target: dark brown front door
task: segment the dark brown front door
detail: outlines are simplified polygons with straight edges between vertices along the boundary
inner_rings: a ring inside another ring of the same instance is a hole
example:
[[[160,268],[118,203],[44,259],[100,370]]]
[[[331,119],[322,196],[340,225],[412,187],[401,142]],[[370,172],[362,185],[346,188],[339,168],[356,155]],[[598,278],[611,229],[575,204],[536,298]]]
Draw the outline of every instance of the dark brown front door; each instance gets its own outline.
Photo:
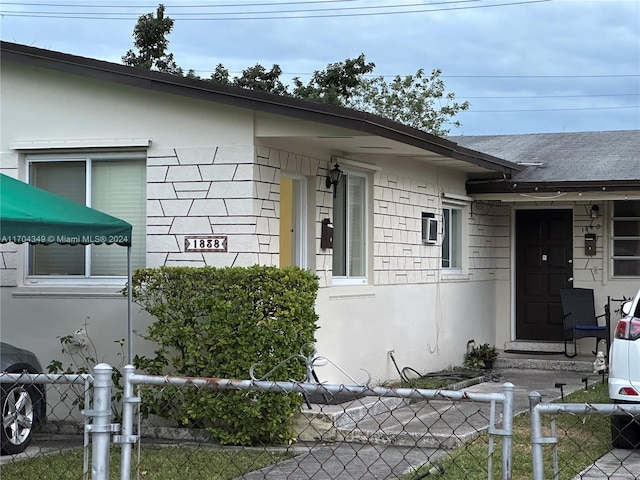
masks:
[[[562,307],[560,297],[560,289],[570,287],[573,274],[572,249],[572,210],[516,210],[516,340],[562,340]]]

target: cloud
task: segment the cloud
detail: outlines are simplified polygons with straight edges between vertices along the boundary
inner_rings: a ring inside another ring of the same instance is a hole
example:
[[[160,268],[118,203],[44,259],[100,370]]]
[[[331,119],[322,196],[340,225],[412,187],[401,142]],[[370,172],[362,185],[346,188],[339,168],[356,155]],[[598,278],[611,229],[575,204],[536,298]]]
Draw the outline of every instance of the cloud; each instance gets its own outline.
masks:
[[[235,75],[258,62],[267,68],[279,64],[288,80],[295,75],[306,79],[313,71],[325,69],[328,64],[365,54],[368,61],[376,63],[375,75],[410,75],[422,68],[428,72],[440,67],[448,90],[472,103],[472,110],[458,115],[466,132],[503,133],[547,131],[602,130],[640,127],[640,108],[631,108],[640,104],[640,3],[635,0],[556,0],[550,2],[522,4],[488,8],[471,8],[417,13],[315,18],[282,18],[270,20],[189,20],[176,14],[188,11],[167,5],[167,13],[176,12],[174,32],[170,35],[170,50],[183,70],[193,69],[206,78],[220,62]],[[2,39],[117,62],[133,45],[132,32],[137,18],[149,4],[132,2],[143,6],[126,20],[70,20],[4,16]],[[309,4],[306,8],[330,8],[341,14],[354,13],[350,10],[334,10],[352,4]],[[358,6],[394,5],[397,12],[399,3],[363,1]],[[443,8],[425,0],[424,6],[404,7],[408,10]],[[487,0],[476,5],[512,2]],[[293,10],[293,6],[280,5],[279,10]],[[454,3],[447,7],[462,7],[468,4]],[[246,11],[260,9],[245,6]]]

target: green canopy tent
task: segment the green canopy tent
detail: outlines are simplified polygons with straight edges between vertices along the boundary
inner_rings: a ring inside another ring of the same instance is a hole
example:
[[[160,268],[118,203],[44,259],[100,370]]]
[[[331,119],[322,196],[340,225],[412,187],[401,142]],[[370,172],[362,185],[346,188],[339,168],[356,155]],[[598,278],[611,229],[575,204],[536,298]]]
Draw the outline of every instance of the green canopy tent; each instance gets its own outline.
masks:
[[[129,287],[132,279],[131,251],[132,226],[127,222],[4,175],[0,173],[0,243],[28,243],[33,245],[62,244],[74,245],[103,244],[115,244],[127,247],[127,277]],[[131,364],[132,356],[132,303],[131,288],[128,288],[127,327],[127,361]]]

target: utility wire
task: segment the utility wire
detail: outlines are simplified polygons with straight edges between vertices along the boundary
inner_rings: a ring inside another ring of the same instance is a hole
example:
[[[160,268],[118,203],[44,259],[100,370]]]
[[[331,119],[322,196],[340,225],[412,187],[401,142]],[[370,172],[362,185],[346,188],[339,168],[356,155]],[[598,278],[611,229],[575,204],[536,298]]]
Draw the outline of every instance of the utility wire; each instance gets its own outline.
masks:
[[[280,7],[286,5],[300,5],[304,4],[325,5],[329,3],[339,3],[359,1],[360,0],[337,0],[319,1],[309,1],[270,3],[231,4],[221,5],[202,5],[164,4],[167,10],[180,9],[216,9],[246,7]],[[222,12],[222,13],[231,15],[253,13],[291,13],[317,11],[364,10],[386,8],[401,8],[417,6],[425,6],[424,2],[416,3],[401,4],[361,6],[345,7],[333,7],[318,9],[278,10],[274,10],[267,12],[246,12],[242,11],[230,12]],[[42,7],[87,8],[93,8],[102,10],[119,8],[152,9],[158,8],[156,6],[132,5],[76,4],[29,3],[29,4],[14,2],[1,2],[5,5],[13,5]],[[429,6],[445,4],[451,4],[466,3],[486,1],[487,0],[444,0],[427,4]],[[62,12],[44,12],[40,11],[35,13],[64,13]],[[193,13],[179,13],[179,15],[188,15]],[[210,14],[205,12],[192,14]]]
[[[605,97],[634,96],[640,96],[640,93],[621,93],[617,94],[595,94],[573,95],[542,95],[520,96],[467,96],[456,94],[456,98],[473,99],[533,99],[556,98],[582,98]]]
[[[451,78],[490,78],[494,79],[499,78],[511,79],[512,78],[541,78],[545,79],[566,78],[602,78],[635,77],[640,77],[640,74],[603,74],[599,75],[442,75],[442,77]]]
[[[264,16],[227,17],[221,16],[215,17],[207,16],[211,13],[172,13],[172,16],[180,16],[182,20],[198,20],[221,21],[246,20],[275,20],[317,18],[332,18],[391,15],[460,10],[509,6],[549,2],[553,0],[522,0],[515,2],[439,8],[427,8],[410,10],[375,12],[350,13],[344,14],[337,13],[319,14],[314,15]],[[0,15],[15,17],[40,18],[57,18],[91,20],[124,20],[135,19],[138,17],[120,13],[104,13],[99,15],[83,12],[79,13],[71,12],[43,12],[29,13],[0,10]],[[284,10],[269,12],[253,12],[221,13],[217,15],[271,15],[285,13],[302,13],[316,10]],[[394,8],[407,8],[403,5],[390,5],[388,6],[356,7],[347,7],[332,9],[319,9],[316,11],[327,11],[353,9]],[[432,5],[474,2],[483,0],[461,0],[454,2],[444,2],[428,4]],[[410,6],[415,4],[407,4]]]
[[[223,12],[215,13],[219,15],[241,16],[246,15],[270,15],[288,13],[302,13],[329,12],[361,10],[398,9],[407,7],[424,6],[423,2],[407,4],[382,5],[328,8],[313,8],[299,9],[279,10],[257,11],[245,11]],[[77,15],[88,15],[88,12],[72,12],[50,11],[36,11],[32,14],[43,17],[51,15],[60,15],[64,14],[76,16]],[[186,16],[196,17],[201,16],[211,15],[211,12],[171,12],[171,17],[176,18]],[[477,2],[483,0],[452,0],[448,1],[442,1],[429,4],[429,6],[454,4],[462,3]],[[100,15],[110,16],[117,15],[129,15],[128,13],[120,12],[111,13],[107,12],[101,12]],[[194,20],[198,18],[179,18],[182,20]],[[405,13],[403,12],[381,12],[384,13]],[[103,8],[105,7],[95,6],[92,8]],[[276,6],[281,4],[273,4],[270,6]],[[106,16],[105,19],[110,19]],[[359,13],[358,15],[366,13]]]
[[[540,74],[534,75],[475,75],[471,74],[465,75],[450,75],[442,74],[439,78],[476,78],[499,79],[578,79],[582,78],[586,79],[595,78],[593,79],[608,78],[629,78],[640,77],[640,74],[609,74],[587,75],[553,75],[555,74],[545,75]],[[365,77],[373,78],[380,77],[386,78],[405,77],[409,75],[385,74],[366,74]],[[306,72],[281,72],[285,76],[310,76],[316,73]],[[208,70],[194,70],[195,73],[212,73]],[[233,75],[243,73],[239,71],[228,72]],[[625,95],[638,95],[634,93],[624,94]]]
[[[312,4],[341,3],[345,3],[358,2],[367,0],[299,0],[301,1],[278,2],[229,3],[227,4],[208,4],[204,2],[199,4],[187,5],[180,3],[175,4],[167,3],[163,3],[165,7],[178,8],[222,8],[235,7],[258,6],[274,6],[289,5]],[[112,3],[105,5],[101,2],[80,4],[78,3],[67,3],[45,2],[32,3],[22,2],[11,2],[3,1],[2,3],[6,5],[35,6],[74,7],[101,8],[157,8],[157,4],[142,4],[138,3],[133,5],[130,2],[126,3]]]
[[[257,6],[273,6],[290,5],[313,4],[340,3],[355,2],[361,0],[308,0],[306,1],[298,1],[284,2],[238,3],[209,5],[203,4],[196,5],[170,4],[164,3],[165,7],[170,8],[219,8]],[[113,3],[106,5],[100,2],[96,4],[54,3],[43,2],[39,3],[11,2],[3,1],[4,5],[34,6],[38,7],[45,6],[49,7],[94,8],[106,9],[113,8],[149,8],[153,9],[157,8],[157,4],[150,4],[146,5],[142,4],[133,5],[129,3],[125,4],[119,4]]]
[[[533,112],[567,111],[581,111],[604,110],[627,109],[640,109],[640,105],[633,106],[605,107],[564,108],[552,109],[525,109],[503,110],[467,110],[458,114],[460,115],[463,113],[510,113]]]

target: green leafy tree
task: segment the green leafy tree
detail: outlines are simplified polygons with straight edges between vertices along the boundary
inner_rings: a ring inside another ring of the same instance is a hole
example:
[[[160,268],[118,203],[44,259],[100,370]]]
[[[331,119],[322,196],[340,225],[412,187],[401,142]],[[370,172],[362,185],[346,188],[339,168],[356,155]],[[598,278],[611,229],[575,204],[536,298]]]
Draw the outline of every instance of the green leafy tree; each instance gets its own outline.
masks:
[[[366,62],[365,54],[361,54],[356,58],[330,64],[324,71],[315,71],[308,84],[304,85],[297,76],[293,81],[294,85],[293,96],[303,99],[342,106],[347,106],[354,93],[364,80],[364,76],[372,72],[376,66],[373,62]]]
[[[268,92],[280,95],[288,95],[287,88],[280,79],[282,71],[279,65],[275,63],[269,71],[259,63],[254,66],[243,70],[242,76],[234,79],[233,84],[240,87],[255,90]]]
[[[289,93],[288,86],[281,81],[282,69],[276,63],[269,69],[257,64],[244,70],[240,77],[232,77],[223,64],[218,64],[208,80],[222,84],[255,90],[317,102],[332,104],[375,114],[409,126],[441,136],[449,133],[448,126],[460,127],[460,122],[452,120],[458,112],[468,110],[470,106],[469,102],[457,102],[453,93],[447,93],[439,69],[434,70],[427,76],[422,68],[415,75],[397,76],[388,84],[382,76],[371,78],[365,77],[373,72],[376,64],[366,61],[364,53],[355,58],[329,64],[325,70],[315,71],[307,84],[303,83],[299,77],[293,78],[293,90]],[[183,76],[183,70],[175,63],[173,54],[167,52],[169,43],[167,39],[173,28],[174,20],[164,15],[165,7],[160,4],[155,15],[152,13],[139,17],[133,34],[138,53],[130,50],[122,57],[124,64]],[[186,78],[201,79],[193,70],[188,70]]]
[[[232,83],[229,72],[222,64],[218,64],[214,71],[211,75],[210,80],[216,82],[226,85],[231,85]]]
[[[135,47],[138,49],[138,54],[130,49],[122,58],[123,62],[128,65],[151,70],[155,70],[166,73],[182,75],[183,71],[176,63],[172,54],[167,52],[169,42],[166,36],[172,31],[174,24],[174,20],[164,16],[165,8],[163,4],[159,4],[156,14],[150,13],[139,17],[133,33]]]
[[[345,103],[347,107],[376,114],[392,120],[433,134],[442,136],[448,134],[447,125],[460,126],[460,122],[451,120],[458,112],[468,110],[470,106],[469,102],[456,102],[454,93],[446,93],[440,69],[433,70],[430,76],[426,76],[423,69],[419,69],[415,75],[409,75],[405,77],[397,76],[388,84],[382,76],[369,79],[363,79],[357,86],[355,90]]]

